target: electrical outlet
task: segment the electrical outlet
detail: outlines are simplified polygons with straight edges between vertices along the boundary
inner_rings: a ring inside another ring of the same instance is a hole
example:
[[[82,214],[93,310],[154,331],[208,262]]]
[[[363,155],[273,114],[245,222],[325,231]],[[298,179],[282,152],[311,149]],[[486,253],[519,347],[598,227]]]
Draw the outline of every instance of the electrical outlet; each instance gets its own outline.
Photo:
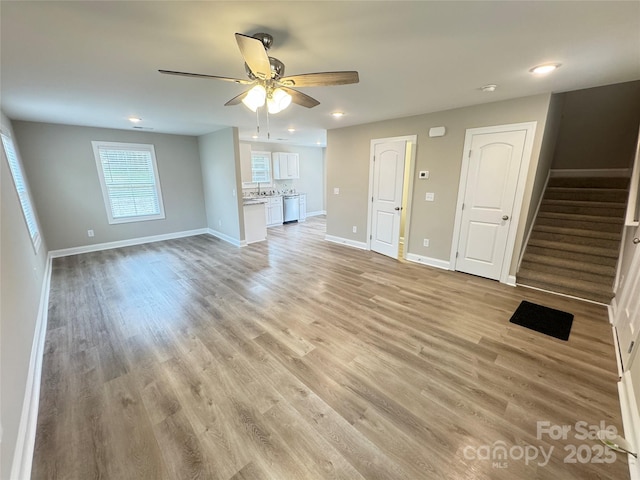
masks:
[[[221,225],[222,227],[222,220],[220,219],[218,223],[220,227]]]
[[[428,201],[434,201],[435,195],[433,192],[429,192],[425,194],[425,200]]]
[[[352,228],[352,232],[355,233],[357,233],[357,226],[353,226]]]
[[[425,247],[429,247],[430,241],[429,239],[424,239],[423,242],[423,246]]]
[[[430,175],[429,172],[430,171],[420,171],[419,174],[419,178],[422,179],[428,179]]]
[[[93,229],[89,229],[88,231],[87,229],[87,233],[88,237],[94,237],[94,231]]]
[[[333,191],[334,195],[339,195],[340,191],[339,187],[334,187]]]

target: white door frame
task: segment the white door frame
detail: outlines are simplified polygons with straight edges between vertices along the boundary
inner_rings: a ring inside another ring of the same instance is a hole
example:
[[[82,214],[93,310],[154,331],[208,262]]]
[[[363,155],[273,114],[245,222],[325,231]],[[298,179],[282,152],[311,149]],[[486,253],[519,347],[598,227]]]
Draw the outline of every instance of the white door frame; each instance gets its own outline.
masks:
[[[464,201],[469,165],[469,154],[473,136],[479,134],[487,134],[526,130],[522,161],[518,178],[514,203],[507,239],[506,248],[501,268],[500,283],[505,283],[515,285],[515,279],[510,279],[509,273],[520,217],[527,177],[533,148],[533,144],[537,121],[477,128],[466,129],[461,169],[455,220],[450,257],[451,270],[455,270],[457,260],[456,256],[462,221],[462,206]]]
[[[406,202],[405,233],[405,247],[403,250],[403,258],[406,258],[410,227],[411,202],[413,194],[414,172],[415,168],[417,144],[417,135],[409,135],[405,136],[391,137],[386,138],[372,139],[370,145],[369,188],[367,202],[368,206],[367,223],[367,234],[366,239],[367,250],[371,250],[371,244],[372,230],[371,232],[372,201],[374,185],[373,183],[374,177],[374,158],[375,146],[378,144],[401,141],[405,141],[410,147],[409,165],[405,164],[405,169],[409,167],[409,175],[404,177],[409,183]]]

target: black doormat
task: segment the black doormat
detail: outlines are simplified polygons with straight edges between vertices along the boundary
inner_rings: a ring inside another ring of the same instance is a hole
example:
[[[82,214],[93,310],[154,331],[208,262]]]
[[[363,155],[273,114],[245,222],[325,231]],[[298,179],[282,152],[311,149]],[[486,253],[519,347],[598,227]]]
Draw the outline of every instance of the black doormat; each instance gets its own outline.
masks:
[[[553,337],[566,341],[569,337],[574,315],[569,313],[525,301],[522,301],[512,316],[510,322]]]

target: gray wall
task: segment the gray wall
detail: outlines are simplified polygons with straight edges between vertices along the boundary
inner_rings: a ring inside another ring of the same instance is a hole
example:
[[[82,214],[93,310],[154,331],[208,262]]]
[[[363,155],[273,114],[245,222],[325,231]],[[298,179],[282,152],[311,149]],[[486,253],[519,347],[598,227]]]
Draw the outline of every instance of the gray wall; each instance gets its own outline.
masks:
[[[237,241],[244,240],[244,218],[242,206],[242,196],[238,133],[237,128],[226,128],[198,138],[206,212],[207,224],[210,229],[223,234]]]
[[[408,252],[422,256],[448,261],[451,249],[464,140],[466,129],[480,127],[524,122],[537,121],[537,125],[532,155],[522,208],[522,214],[515,245],[515,252],[510,272],[514,274],[522,244],[538,163],[550,100],[549,94],[535,96],[368,124],[328,131],[328,144],[326,152],[327,172],[327,234],[366,243],[368,203],[369,160],[370,144],[371,139],[417,134],[416,170],[430,170],[430,180],[414,180],[413,199],[410,230],[405,243]],[[429,127],[444,126],[448,129],[444,137],[428,138]],[[435,193],[436,202],[424,202],[425,195],[427,191]],[[422,238],[430,238],[430,247],[423,247]],[[340,195],[333,195],[334,187],[340,187]],[[358,234],[352,234],[353,225],[358,227]]]
[[[631,82],[569,92],[565,93],[563,115],[553,165],[553,169],[583,169],[630,168],[634,156],[640,118],[640,81]]]
[[[31,352],[46,266],[48,248],[45,235],[41,231],[42,241],[38,253],[34,252],[4,151],[1,147],[2,155],[0,170],[0,226],[0,260],[1,264],[0,287],[0,419],[3,429],[3,437],[0,446],[0,478],[8,480],[15,448],[26,385]],[[10,121],[2,114],[1,119],[2,131],[13,137]],[[20,148],[16,143],[16,148],[20,155]]]
[[[14,127],[34,196],[36,206],[41,216],[43,230],[51,250],[55,250],[204,228],[206,224],[198,145],[195,137],[121,130],[15,121]],[[91,142],[104,141],[154,144],[162,191],[166,218],[160,220],[109,225]],[[87,229],[95,230],[95,238],[87,237]]]
[[[307,194],[307,212],[318,212],[326,210],[325,205],[325,149],[322,147],[309,147],[290,145],[271,143],[250,143],[252,150],[261,151],[278,152],[299,153],[300,178],[298,179],[284,181],[274,180],[276,186],[282,183],[286,183],[289,188],[294,188],[299,192]]]

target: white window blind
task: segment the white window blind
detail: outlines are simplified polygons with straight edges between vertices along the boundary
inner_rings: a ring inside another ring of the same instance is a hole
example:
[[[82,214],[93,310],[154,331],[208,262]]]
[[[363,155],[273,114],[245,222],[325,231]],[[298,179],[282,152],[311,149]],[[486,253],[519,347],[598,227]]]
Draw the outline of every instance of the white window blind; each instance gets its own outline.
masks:
[[[268,152],[252,152],[251,157],[252,182],[257,183],[266,183],[271,182],[271,154]]]
[[[122,144],[107,142],[92,142],[107,211],[110,224],[136,221],[161,219],[165,218],[159,179],[153,145],[131,144]]]
[[[14,183],[30,237],[35,250],[37,251],[40,245],[41,241],[38,224],[29,194],[28,189],[23,170],[16,151],[12,138],[2,133],[1,136],[3,147],[8,161],[9,167]]]

